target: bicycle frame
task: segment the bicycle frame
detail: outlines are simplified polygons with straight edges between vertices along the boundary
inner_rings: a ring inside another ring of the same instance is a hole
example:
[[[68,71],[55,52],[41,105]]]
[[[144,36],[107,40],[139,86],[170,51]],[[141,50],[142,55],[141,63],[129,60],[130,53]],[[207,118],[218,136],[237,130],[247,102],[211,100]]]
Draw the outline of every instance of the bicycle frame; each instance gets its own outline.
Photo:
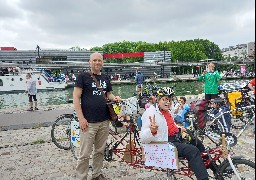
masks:
[[[216,117],[212,114],[207,114],[211,119],[212,117],[212,122],[209,124],[206,125],[209,126],[217,122],[218,121],[221,126],[221,131],[224,132],[229,132],[226,121],[225,122],[225,118],[224,115],[226,114],[230,114],[230,111],[225,111],[223,112],[221,108],[221,111],[219,111],[220,114]],[[222,119],[222,122],[219,120]]]
[[[134,119],[132,118],[128,121],[129,123],[129,131],[126,131],[124,135],[122,136],[114,131],[110,129],[110,135],[117,141],[107,144],[107,146],[106,153],[114,153],[117,157],[122,159],[124,160],[130,165],[135,167],[136,166],[139,164],[141,164],[142,160],[141,153],[142,155],[142,149],[140,146],[140,144],[138,138],[138,132],[134,123]],[[112,154],[105,154],[105,158],[108,162],[109,161],[113,160],[112,155]],[[125,156],[125,154],[129,156],[128,159],[123,159]],[[119,148],[120,143],[123,147]],[[129,140],[126,140],[127,137],[129,137]]]
[[[247,121],[243,128],[240,130],[236,136],[238,139],[241,135],[245,130],[246,128],[247,130],[247,128],[255,119],[255,113],[253,113],[253,115],[251,119]],[[255,105],[249,105],[251,106],[247,106],[236,109],[233,110],[237,111],[238,110],[251,109],[255,108]]]

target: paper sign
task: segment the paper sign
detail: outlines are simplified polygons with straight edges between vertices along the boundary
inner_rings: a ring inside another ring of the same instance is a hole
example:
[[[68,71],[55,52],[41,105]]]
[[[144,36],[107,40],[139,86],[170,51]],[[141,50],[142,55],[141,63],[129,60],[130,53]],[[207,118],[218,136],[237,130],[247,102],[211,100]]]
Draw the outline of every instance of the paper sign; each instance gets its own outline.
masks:
[[[176,147],[168,143],[162,144],[157,144],[153,143],[155,144],[143,144],[145,156],[145,165],[148,166],[152,166],[156,167],[174,169],[178,169],[178,158],[177,151]]]
[[[76,147],[80,147],[80,137],[79,133],[80,131],[79,122],[74,120],[72,120],[71,123],[71,143]]]

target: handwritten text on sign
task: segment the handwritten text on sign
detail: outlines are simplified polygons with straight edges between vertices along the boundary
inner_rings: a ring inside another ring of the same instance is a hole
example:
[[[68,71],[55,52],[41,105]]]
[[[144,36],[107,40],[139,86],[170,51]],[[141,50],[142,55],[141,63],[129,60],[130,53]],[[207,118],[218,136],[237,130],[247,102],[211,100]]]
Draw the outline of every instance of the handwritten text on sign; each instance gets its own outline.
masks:
[[[79,122],[75,121],[71,121],[71,143],[76,147],[80,147],[80,133],[79,135],[80,130],[79,126]]]
[[[145,165],[147,166],[151,166],[165,168],[174,169],[178,169],[178,164],[177,155],[174,153],[177,153],[177,151],[175,147],[172,145],[167,143],[165,144],[143,144],[145,156]]]

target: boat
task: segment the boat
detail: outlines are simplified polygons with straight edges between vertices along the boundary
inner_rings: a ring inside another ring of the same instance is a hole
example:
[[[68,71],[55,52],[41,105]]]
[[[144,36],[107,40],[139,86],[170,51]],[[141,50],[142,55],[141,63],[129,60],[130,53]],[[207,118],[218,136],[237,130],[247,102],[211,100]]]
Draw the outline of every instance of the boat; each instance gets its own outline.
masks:
[[[4,73],[6,74],[0,74],[0,92],[7,92],[26,91],[27,87],[26,82],[27,81],[26,77],[27,73],[30,73],[33,79],[35,79],[37,83],[36,87],[38,91],[45,90],[59,90],[67,88],[67,84],[65,80],[65,78],[59,79],[55,82],[50,82],[49,79],[49,74],[46,73],[48,72],[35,70],[29,69],[31,70],[25,70],[17,72],[10,74]]]

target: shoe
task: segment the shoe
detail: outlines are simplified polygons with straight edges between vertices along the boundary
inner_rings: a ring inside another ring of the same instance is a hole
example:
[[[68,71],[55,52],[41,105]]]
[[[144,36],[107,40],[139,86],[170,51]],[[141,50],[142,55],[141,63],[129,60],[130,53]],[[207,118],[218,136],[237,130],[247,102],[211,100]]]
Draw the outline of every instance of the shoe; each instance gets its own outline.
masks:
[[[94,178],[91,179],[93,180],[110,180],[107,178],[105,178],[101,173],[98,177]]]
[[[33,111],[33,110],[32,106],[31,108],[27,109],[27,111]]]
[[[35,109],[35,110],[39,110],[36,106]]]

